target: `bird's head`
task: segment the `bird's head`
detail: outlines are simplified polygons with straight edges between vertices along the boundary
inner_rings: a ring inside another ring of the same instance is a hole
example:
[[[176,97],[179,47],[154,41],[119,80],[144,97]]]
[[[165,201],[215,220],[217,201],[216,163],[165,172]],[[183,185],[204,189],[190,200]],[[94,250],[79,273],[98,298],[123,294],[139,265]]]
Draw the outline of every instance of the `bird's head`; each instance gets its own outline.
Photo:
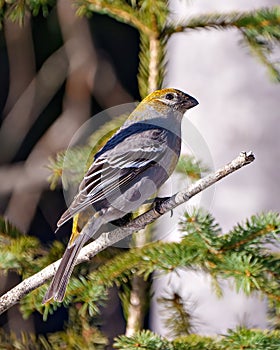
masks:
[[[187,110],[192,108],[198,104],[197,100],[191,96],[179,90],[171,88],[164,89],[155,91],[147,96],[137,107],[130,115],[125,123],[122,127],[126,127],[132,123],[141,122],[157,124],[161,125],[163,121],[169,125],[168,128],[172,127],[168,124],[175,124],[174,127],[178,127],[178,123],[174,123],[175,120],[180,123],[182,119],[183,115]]]
[[[184,114],[187,110],[192,108],[196,106],[198,102],[195,98],[179,90],[171,88],[164,89],[155,91],[147,96],[141,103],[147,104],[155,106],[157,110],[161,111],[165,111],[170,109],[176,111],[178,111]]]

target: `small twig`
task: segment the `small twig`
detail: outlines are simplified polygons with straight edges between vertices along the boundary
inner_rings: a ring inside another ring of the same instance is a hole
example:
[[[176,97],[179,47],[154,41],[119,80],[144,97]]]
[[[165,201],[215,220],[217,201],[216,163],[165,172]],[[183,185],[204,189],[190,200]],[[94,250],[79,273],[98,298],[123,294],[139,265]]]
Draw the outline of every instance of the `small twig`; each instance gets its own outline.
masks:
[[[133,233],[142,229],[147,225],[153,222],[162,215],[182,204],[186,202],[195,195],[212,185],[218,181],[244,166],[254,161],[255,157],[251,152],[248,153],[244,152],[228,164],[218,170],[193,184],[188,188],[177,193],[162,203],[160,207],[160,213],[153,208],[133,220],[127,224],[112,231],[101,235],[94,241],[83,248],[80,253],[76,263],[77,264],[88,261],[99,252],[125,238]],[[0,299],[0,315],[12,306],[19,302],[22,298],[30,292],[43,284],[55,274],[61,260],[59,260],[45,268],[38,273],[26,279],[5,294]],[[90,236],[91,229],[95,219],[90,219],[83,229],[83,234]]]

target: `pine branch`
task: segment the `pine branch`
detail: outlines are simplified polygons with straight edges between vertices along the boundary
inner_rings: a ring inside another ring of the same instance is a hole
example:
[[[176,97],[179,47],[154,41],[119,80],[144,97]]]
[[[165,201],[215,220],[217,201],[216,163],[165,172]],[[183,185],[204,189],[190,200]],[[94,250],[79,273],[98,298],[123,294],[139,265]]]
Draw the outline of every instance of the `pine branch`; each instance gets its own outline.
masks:
[[[33,334],[21,332],[21,334],[16,334],[13,332],[8,331],[3,329],[4,328],[0,328],[0,338],[1,350],[12,350],[16,349],[21,350],[35,350],[50,349],[50,348],[44,346],[47,342],[43,335],[36,336],[35,334]]]
[[[167,25],[162,34],[162,36],[170,37],[173,33],[183,32],[200,29],[221,29],[236,28],[241,32],[244,40],[251,50],[252,53],[259,59],[262,64],[266,66],[268,71],[273,79],[278,82],[280,81],[280,71],[279,62],[275,62],[270,59],[269,56],[273,50],[273,46],[279,45],[280,39],[280,6],[276,6],[271,8],[264,8],[249,12],[243,12],[221,13],[200,15],[189,19],[181,23]]]
[[[190,155],[181,155],[180,157],[177,165],[175,171],[181,174],[186,175],[192,180],[197,180],[201,178],[202,174],[202,173],[209,172],[209,168],[203,164],[202,163],[202,162],[198,160],[194,157]]]
[[[152,30],[148,26],[144,24],[143,20],[141,20],[137,14],[137,10],[134,10],[133,8],[123,1],[113,1],[115,2],[104,0],[79,0],[79,7],[77,11],[78,15],[83,15],[88,14],[93,11],[102,14],[106,14],[114,18],[119,21],[130,25],[136,28],[141,32],[149,36],[153,34]]]
[[[37,16],[41,11],[44,17],[47,17],[51,9],[55,4],[55,0],[51,0],[29,1],[18,0],[14,1],[9,1],[11,2],[3,1],[0,2],[0,29],[2,29],[3,20],[5,17],[9,19],[14,22],[18,22],[21,27],[24,23],[25,17],[31,12],[33,16]]]
[[[168,331],[168,337],[173,339],[176,338],[194,333],[193,315],[192,314],[195,304],[188,300],[184,300],[181,295],[176,292],[172,292],[172,294],[170,295],[158,298],[157,300],[162,306],[162,310],[159,312],[162,314],[163,318],[164,325]]]
[[[150,331],[144,330],[146,331],[139,332],[131,337],[120,336],[115,339],[114,347],[118,349],[128,349],[133,350],[133,349],[166,350],[185,350],[189,349],[196,350],[206,349],[211,350],[222,350],[229,349],[233,350],[248,349],[268,349],[275,350],[280,348],[280,331],[252,330],[240,327],[235,330],[229,330],[229,334],[217,337],[209,337],[193,334],[178,338],[172,341],[170,341]]]
[[[167,339],[165,339],[158,335],[148,330],[144,330],[140,332],[138,332],[132,336],[131,337],[121,336],[119,338],[115,339],[114,347],[117,349],[135,349],[133,348],[151,350],[153,349],[158,350],[156,349],[166,350],[171,349],[170,345]]]
[[[182,336],[173,340],[171,349],[174,350],[205,350],[203,349],[212,350],[224,350],[229,349],[233,350],[232,348],[228,348],[220,347],[218,343],[218,338],[216,337],[204,336],[196,334],[191,334],[187,336]]]
[[[37,264],[40,256],[46,252],[41,248],[40,243],[38,239],[34,237],[25,235],[21,232],[14,226],[8,222],[5,218],[0,217],[0,244],[1,248],[0,253],[0,270],[5,272],[9,270],[15,271],[23,276],[27,276],[29,274],[34,273],[38,271],[38,266]]]
[[[160,43],[156,35],[154,35],[150,37],[149,45],[150,57],[149,68],[148,89],[148,93],[151,93],[159,88],[158,84],[159,70],[159,64],[158,66],[159,61]]]
[[[79,278],[72,278],[69,283],[68,292],[64,301],[65,305],[83,303],[81,314],[94,316],[98,311],[98,306],[105,298],[107,289],[115,285],[123,289],[122,298],[127,323],[132,310],[140,315],[141,305],[146,298],[142,297],[139,303],[139,293],[135,293],[137,298],[136,302],[130,303],[133,292],[133,284],[135,277],[141,277],[146,282],[153,272],[168,273],[176,272],[180,269],[198,269],[207,272],[212,279],[214,290],[219,297],[222,291],[218,280],[229,278],[235,282],[236,289],[248,294],[258,291],[265,295],[271,300],[279,300],[279,282],[280,260],[278,255],[267,249],[266,242],[274,243],[280,232],[280,218],[278,213],[269,213],[248,219],[245,224],[239,224],[239,231],[242,231],[253,240],[236,253],[235,249],[223,251],[224,237],[219,227],[210,214],[197,209],[191,214],[185,213],[185,218],[180,224],[182,233],[186,233],[180,242],[156,242],[147,244],[141,248],[137,247],[125,252],[118,254],[83,278],[76,269],[75,275],[79,274]],[[47,309],[40,303],[47,288],[43,287],[28,295],[21,303],[21,310],[26,318],[35,310],[44,313],[45,319],[48,313],[52,313],[59,304],[57,303],[49,304]],[[129,328],[132,334],[136,331],[141,329],[138,322],[140,318],[131,318],[132,323]],[[262,239],[257,239],[250,234],[257,231],[262,232]],[[243,242],[243,236],[237,233],[236,241]],[[142,232],[135,236],[142,238]],[[248,250],[251,245],[253,250]],[[105,253],[101,255],[109,255]]]
[[[169,36],[174,33],[184,32],[190,30],[203,28],[208,29],[212,28],[217,29],[222,29],[233,28],[253,30],[259,32],[259,34],[268,36],[279,40],[279,28],[277,28],[280,24],[280,6],[276,6],[271,8],[265,8],[248,12],[239,12],[208,14],[196,16],[178,24],[166,26],[164,30],[163,35]]]
[[[238,252],[243,250],[244,248],[248,249],[253,247],[255,249],[259,244],[263,242],[265,236],[270,232],[280,231],[280,229],[278,226],[278,218],[274,213],[268,214],[261,214],[256,216],[252,216],[251,219],[246,221],[244,225],[237,224],[228,234],[222,237],[222,245],[219,250],[221,253],[234,250]],[[266,243],[273,243],[272,239],[267,237]],[[275,236],[271,237],[275,240]]]
[[[142,98],[143,98],[153,91],[161,88],[165,70],[166,63],[165,58],[166,46],[167,42],[166,38],[160,38],[159,32],[159,28],[155,26],[154,31],[152,35],[148,36],[140,32],[140,45],[139,60],[138,81],[139,91]]]
[[[273,331],[248,329],[239,327],[235,330],[230,330],[227,336],[222,338],[220,343],[222,349],[266,349],[279,349],[280,345],[280,331]]]
[[[193,184],[188,188],[177,193],[161,204],[160,210],[152,209],[134,219],[127,224],[112,231],[101,235],[94,241],[83,248],[78,256],[77,264],[88,261],[99,252],[137,231],[141,230],[164,214],[184,203],[194,196],[215,183],[246,165],[254,161],[254,156],[251,152],[247,154],[244,152],[228,164],[211,174]],[[54,275],[61,261],[59,260],[45,268],[38,273],[26,279],[5,294],[0,299],[0,314],[19,302],[22,298],[30,292],[43,284]],[[90,236],[94,220],[91,219],[83,229],[83,234]]]
[[[275,82],[280,82],[280,62],[274,62],[269,58],[269,54],[270,54],[272,50],[270,41],[266,41],[259,38],[247,31],[243,31],[244,40],[248,45],[251,51],[267,69],[268,72],[271,77],[271,78],[275,80]],[[280,29],[280,23],[278,26],[279,26]]]

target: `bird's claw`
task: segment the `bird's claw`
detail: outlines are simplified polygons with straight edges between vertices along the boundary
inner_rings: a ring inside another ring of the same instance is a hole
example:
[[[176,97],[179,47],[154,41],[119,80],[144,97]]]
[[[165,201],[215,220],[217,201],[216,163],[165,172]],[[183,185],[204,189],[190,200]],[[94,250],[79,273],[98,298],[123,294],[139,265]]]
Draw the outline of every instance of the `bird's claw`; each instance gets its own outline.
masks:
[[[157,213],[161,215],[165,213],[164,212],[162,208],[162,204],[170,198],[171,197],[156,197],[154,200],[154,208]],[[171,215],[172,217],[173,213],[171,210]]]

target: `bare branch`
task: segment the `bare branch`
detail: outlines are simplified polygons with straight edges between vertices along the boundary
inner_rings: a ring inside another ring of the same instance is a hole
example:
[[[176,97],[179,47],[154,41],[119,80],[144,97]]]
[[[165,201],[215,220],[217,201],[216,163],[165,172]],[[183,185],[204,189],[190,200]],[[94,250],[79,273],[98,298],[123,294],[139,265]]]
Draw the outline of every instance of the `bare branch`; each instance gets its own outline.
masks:
[[[251,152],[242,152],[239,156],[226,165],[193,184],[187,188],[175,194],[171,197],[161,204],[159,211],[152,209],[139,216],[127,224],[112,231],[102,234],[94,241],[83,248],[80,253],[76,263],[77,264],[88,261],[99,252],[125,238],[137,231],[141,230],[164,214],[182,204],[186,202],[194,196],[223,178],[236,171],[246,165],[254,161],[255,157]],[[43,284],[54,275],[61,261],[59,260],[45,268],[38,273],[26,279],[5,294],[0,299],[0,315],[12,306],[19,302],[22,298],[30,292]],[[83,229],[83,233],[89,236],[95,219],[90,219]]]

